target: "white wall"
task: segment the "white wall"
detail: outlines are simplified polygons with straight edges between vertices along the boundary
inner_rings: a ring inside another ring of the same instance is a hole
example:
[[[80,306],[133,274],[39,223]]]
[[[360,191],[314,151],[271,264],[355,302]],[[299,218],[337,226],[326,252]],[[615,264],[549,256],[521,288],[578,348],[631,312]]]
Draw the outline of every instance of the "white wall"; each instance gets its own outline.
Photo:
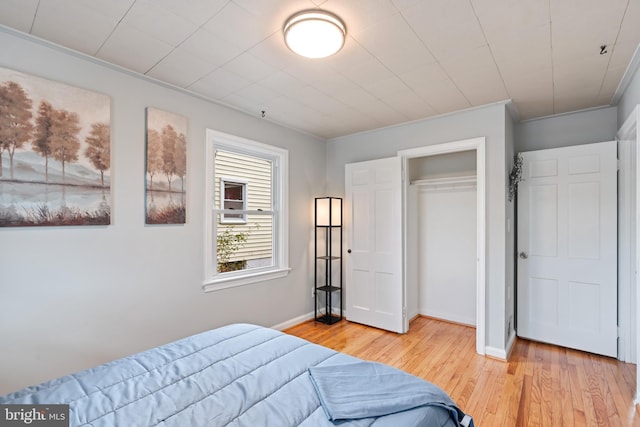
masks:
[[[618,126],[617,121],[617,108],[614,106],[575,112],[521,122],[515,125],[515,138],[517,151],[521,152],[601,142],[614,140]]]
[[[505,253],[505,293],[504,297],[505,305],[505,316],[506,324],[504,335],[508,346],[515,336],[516,277],[515,279],[516,269],[515,253],[516,251],[516,220],[515,199],[509,202],[507,197],[505,216],[506,220],[505,229],[505,244],[506,248]],[[509,176],[514,164],[514,157],[516,152],[515,129],[515,125],[512,117],[508,109],[505,113],[505,160],[507,173],[505,185],[507,186],[507,193],[508,195]],[[507,351],[511,351],[508,347]]]
[[[329,140],[327,147],[327,186],[330,194],[344,195],[344,166],[348,163],[394,156],[401,150],[486,136],[486,171],[487,199],[486,203],[487,233],[486,239],[487,251],[486,286],[486,345],[499,350],[505,350],[504,330],[505,326],[505,265],[506,253],[505,243],[506,179],[505,150],[505,103],[498,103],[455,113],[377,130]]]
[[[215,104],[71,53],[0,29],[0,66],[9,68],[107,94],[112,98],[112,225],[107,227],[3,228],[0,234],[0,394],[98,364],[230,322],[250,322],[270,326],[311,312],[313,308],[309,290],[312,285],[312,198],[325,193],[325,143],[319,140]],[[290,275],[284,279],[204,294],[200,287],[203,281],[204,223],[205,131],[206,127],[289,149],[290,158]],[[148,105],[185,115],[189,120],[187,224],[182,226],[144,226],[144,155],[145,109]]]
[[[455,322],[471,325],[476,324],[476,207],[476,192],[475,183],[453,184],[436,186],[423,185],[418,187],[419,247],[419,310],[421,314]]]
[[[639,45],[632,59],[630,68],[626,72],[624,77],[627,78],[627,74],[629,74],[629,82],[620,99],[617,108],[617,129],[621,126],[640,102],[640,45]],[[614,138],[610,138],[609,140],[616,139]]]

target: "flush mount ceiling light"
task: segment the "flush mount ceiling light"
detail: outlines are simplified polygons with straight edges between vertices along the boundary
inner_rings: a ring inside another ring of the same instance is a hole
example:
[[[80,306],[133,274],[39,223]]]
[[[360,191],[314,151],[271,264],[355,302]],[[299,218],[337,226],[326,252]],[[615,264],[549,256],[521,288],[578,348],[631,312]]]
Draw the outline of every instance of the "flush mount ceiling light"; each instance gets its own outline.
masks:
[[[333,14],[322,10],[306,10],[295,14],[286,21],[283,29],[285,42],[289,49],[299,55],[309,58],[323,58],[334,54],[340,50],[344,44],[346,32],[346,27],[340,18]]]

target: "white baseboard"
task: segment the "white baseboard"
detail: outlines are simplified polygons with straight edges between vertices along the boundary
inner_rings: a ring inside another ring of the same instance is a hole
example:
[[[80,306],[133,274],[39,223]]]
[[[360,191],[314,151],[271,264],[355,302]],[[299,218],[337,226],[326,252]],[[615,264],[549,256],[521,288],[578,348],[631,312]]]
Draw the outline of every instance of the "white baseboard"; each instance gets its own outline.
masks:
[[[506,353],[505,349],[495,348],[497,347],[486,346],[485,349],[485,355],[491,357],[502,360],[506,361],[507,360]]]
[[[513,330],[510,335],[505,349],[498,348],[489,346],[486,346],[485,351],[486,355],[501,360],[508,361],[510,355],[513,348],[513,345],[515,341],[516,335]]]
[[[314,318],[314,313],[310,312],[294,318],[288,320],[280,323],[271,327],[271,329],[279,330],[281,331],[304,322],[310,320]]]
[[[476,319],[473,317],[467,317],[445,312],[440,312],[431,309],[419,308],[419,314],[430,317],[444,320],[460,324],[476,327]]]

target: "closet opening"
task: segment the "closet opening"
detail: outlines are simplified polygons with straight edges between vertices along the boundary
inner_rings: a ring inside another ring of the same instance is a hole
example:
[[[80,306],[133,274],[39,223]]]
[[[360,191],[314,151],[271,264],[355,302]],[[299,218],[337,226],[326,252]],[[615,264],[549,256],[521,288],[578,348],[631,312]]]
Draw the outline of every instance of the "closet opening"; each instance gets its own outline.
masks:
[[[404,233],[405,306],[407,310],[407,322],[418,314],[476,327],[476,352],[485,355],[485,182],[484,137],[474,139],[423,147],[399,152],[403,160],[404,183],[403,188]]]

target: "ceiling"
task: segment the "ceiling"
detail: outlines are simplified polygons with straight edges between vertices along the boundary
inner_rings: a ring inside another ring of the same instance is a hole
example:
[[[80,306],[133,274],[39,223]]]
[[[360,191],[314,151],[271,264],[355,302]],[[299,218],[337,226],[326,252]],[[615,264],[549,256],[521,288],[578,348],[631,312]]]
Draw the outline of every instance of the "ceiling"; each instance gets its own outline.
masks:
[[[248,113],[269,120],[327,139],[504,100],[511,99],[520,120],[609,105],[640,40],[640,0],[57,0],[0,0],[0,24],[4,25],[165,82]],[[287,16],[307,8],[321,8],[338,14],[347,24],[348,37],[342,50],[333,57],[315,60],[298,57],[286,48],[281,31]],[[601,45],[607,45],[605,54],[600,55]]]

